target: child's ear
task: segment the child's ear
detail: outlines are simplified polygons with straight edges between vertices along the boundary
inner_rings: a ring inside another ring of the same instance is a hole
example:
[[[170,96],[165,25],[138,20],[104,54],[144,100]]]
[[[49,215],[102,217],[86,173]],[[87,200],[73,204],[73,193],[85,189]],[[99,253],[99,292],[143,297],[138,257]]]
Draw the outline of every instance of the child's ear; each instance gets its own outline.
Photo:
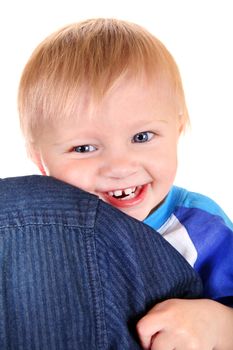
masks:
[[[36,165],[40,171],[42,175],[47,175],[46,171],[41,158],[40,152],[36,149],[34,145],[30,144],[31,145],[27,144],[26,149],[27,147],[27,153],[29,157]]]
[[[179,136],[183,133],[184,133],[185,130],[187,125],[186,126],[187,122],[187,121],[184,116],[184,113],[179,113],[179,117],[178,124],[179,122],[178,128]]]
[[[185,128],[185,123],[181,121],[179,127],[179,135],[180,135],[184,132]]]

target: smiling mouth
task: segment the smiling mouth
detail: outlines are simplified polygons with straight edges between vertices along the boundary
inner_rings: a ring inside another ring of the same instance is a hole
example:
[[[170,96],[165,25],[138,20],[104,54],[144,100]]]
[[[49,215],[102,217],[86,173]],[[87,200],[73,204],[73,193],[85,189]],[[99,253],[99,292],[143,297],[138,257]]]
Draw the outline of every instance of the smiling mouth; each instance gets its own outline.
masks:
[[[140,185],[135,187],[131,187],[123,189],[119,189],[103,193],[102,195],[105,201],[114,206],[120,208],[132,207],[139,204],[143,201],[145,197],[147,192],[148,184],[144,184],[146,185]]]
[[[136,197],[137,193],[141,190],[142,186],[138,186],[136,187],[132,187],[120,190],[118,190],[107,192],[107,195],[119,200],[128,200]]]

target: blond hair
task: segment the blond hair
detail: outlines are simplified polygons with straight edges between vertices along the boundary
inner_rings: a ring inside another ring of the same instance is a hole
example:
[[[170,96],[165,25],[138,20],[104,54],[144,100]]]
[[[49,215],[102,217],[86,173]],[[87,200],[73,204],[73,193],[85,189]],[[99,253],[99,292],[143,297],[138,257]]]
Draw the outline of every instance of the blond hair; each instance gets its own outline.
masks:
[[[25,67],[20,81],[18,99],[19,112],[21,127],[25,137],[30,142],[35,142],[40,132],[49,123],[53,123],[73,115],[80,95],[84,88],[92,99],[101,99],[121,77],[127,74],[132,77],[138,77],[144,74],[151,79],[157,76],[169,78],[175,98],[179,105],[179,111],[183,116],[184,120],[188,121],[188,116],[182,84],[178,68],[172,56],[161,42],[145,29],[135,24],[115,19],[92,19],[66,26],[48,37],[36,48]]]

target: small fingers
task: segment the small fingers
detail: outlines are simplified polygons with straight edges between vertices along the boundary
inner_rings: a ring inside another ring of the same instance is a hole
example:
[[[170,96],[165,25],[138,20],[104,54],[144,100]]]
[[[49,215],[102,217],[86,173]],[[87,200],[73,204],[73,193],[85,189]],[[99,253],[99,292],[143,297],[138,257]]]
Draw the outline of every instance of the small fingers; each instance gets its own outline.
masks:
[[[156,317],[154,313],[149,313],[145,316],[138,322],[136,327],[143,349],[147,350],[151,349],[152,338],[155,337],[158,332],[161,331],[161,326],[157,322]]]
[[[164,332],[160,332],[153,336],[151,340],[150,350],[176,350],[176,348],[174,344],[174,339],[171,339],[168,334],[165,334]]]

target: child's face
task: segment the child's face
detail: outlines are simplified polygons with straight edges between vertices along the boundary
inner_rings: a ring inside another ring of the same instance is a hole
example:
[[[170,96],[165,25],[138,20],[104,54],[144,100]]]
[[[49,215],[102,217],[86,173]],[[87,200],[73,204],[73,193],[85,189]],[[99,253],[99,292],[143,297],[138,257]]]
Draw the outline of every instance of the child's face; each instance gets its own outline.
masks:
[[[156,87],[145,83],[140,84],[130,80],[126,80],[113,90],[93,109],[88,108],[83,99],[83,104],[79,104],[80,117],[62,123],[44,133],[38,147],[37,162],[41,162],[47,174],[55,177],[94,194],[132,217],[142,220],[156,207],[162,202],[172,186],[176,172],[177,164],[177,144],[181,128],[181,122],[175,112],[174,104],[165,87],[160,86]]]

